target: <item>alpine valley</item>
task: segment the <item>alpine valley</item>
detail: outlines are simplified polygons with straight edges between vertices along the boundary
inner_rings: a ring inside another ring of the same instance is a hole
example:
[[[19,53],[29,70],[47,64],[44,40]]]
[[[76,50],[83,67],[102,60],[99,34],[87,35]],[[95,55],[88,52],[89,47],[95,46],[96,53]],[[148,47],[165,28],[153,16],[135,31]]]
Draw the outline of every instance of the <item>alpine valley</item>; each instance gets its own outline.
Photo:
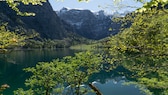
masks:
[[[38,35],[34,37],[26,40],[26,44],[22,47],[25,48],[55,48],[70,47],[70,46],[82,43],[87,44],[93,42],[93,40],[97,40],[102,39],[109,36],[109,35],[113,35],[119,32],[119,29],[121,24],[119,23],[113,22],[112,19],[113,15],[108,15],[103,12],[105,11],[101,11],[94,13],[89,10],[78,10],[74,9],[68,10],[67,8],[63,8],[59,11],[55,12],[52,8],[49,2],[47,0],[47,2],[42,5],[44,6],[38,6],[40,5],[34,6],[30,5],[24,6],[26,5],[19,5],[20,10],[24,12],[33,12],[37,15],[33,16],[20,16],[16,14],[16,12],[11,9],[5,2],[1,2],[0,5],[0,22],[3,23],[8,23],[6,28],[12,31],[17,31],[15,32],[23,33],[29,36],[36,35],[34,34]]]

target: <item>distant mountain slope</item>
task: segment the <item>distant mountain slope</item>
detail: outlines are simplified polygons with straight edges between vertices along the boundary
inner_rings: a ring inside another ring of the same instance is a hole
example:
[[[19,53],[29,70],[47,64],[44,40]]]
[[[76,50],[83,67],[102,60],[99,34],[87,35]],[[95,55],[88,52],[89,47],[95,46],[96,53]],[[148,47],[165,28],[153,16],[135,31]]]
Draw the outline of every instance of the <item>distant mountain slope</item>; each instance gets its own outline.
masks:
[[[28,30],[33,31],[31,30],[38,32],[42,38],[53,39],[62,39],[68,36],[69,31],[67,31],[64,27],[62,23],[56,14],[53,10],[49,2],[44,3],[43,6],[31,6],[33,5],[23,6],[22,3],[19,7],[21,11],[32,12],[36,13],[36,16],[24,17],[26,16],[20,16],[16,15],[16,12],[10,9],[6,3],[2,2],[0,2],[0,22],[6,22],[10,23],[8,24],[11,29],[15,29],[19,27],[23,29],[23,30],[30,31]]]
[[[97,13],[93,13],[89,10],[81,10],[73,9],[69,10],[66,8],[61,9],[58,13],[57,11],[57,13],[61,20],[62,20],[69,24],[74,28],[75,32],[82,36],[83,36],[90,39],[101,39],[110,35],[111,34],[115,34],[119,32],[119,30],[120,24],[119,24],[112,22],[111,17],[113,16],[109,15],[105,15],[104,12],[105,11],[100,11]],[[111,31],[108,29],[113,28],[113,30]]]

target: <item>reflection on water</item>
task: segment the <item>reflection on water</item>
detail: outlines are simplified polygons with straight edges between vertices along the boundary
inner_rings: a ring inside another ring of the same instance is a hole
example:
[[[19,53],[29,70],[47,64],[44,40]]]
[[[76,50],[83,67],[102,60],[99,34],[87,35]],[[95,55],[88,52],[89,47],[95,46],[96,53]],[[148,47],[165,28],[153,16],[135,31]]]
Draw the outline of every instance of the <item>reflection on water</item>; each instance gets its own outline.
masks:
[[[22,69],[26,67],[35,66],[35,65],[37,62],[50,61],[56,58],[62,58],[63,56],[72,55],[75,53],[73,52],[79,52],[77,51],[66,49],[57,49],[55,50],[17,50],[12,52],[8,54],[0,54],[0,84],[5,84],[5,83],[10,85],[10,88],[6,90],[5,89],[4,95],[12,95],[13,91],[17,89],[17,88],[24,87],[24,84],[25,80],[29,75],[25,73]]]
[[[61,58],[68,55],[74,55],[75,52],[79,52],[80,51],[76,51],[67,49],[57,49],[55,50],[17,50],[12,52],[8,54],[1,54],[0,57],[0,84],[4,84],[5,83],[10,85],[10,88],[6,90],[5,89],[4,95],[12,95],[14,90],[21,87],[23,88],[24,86],[25,79],[30,75],[21,70],[26,67],[33,66],[38,62],[46,61],[50,61],[56,58]],[[103,94],[104,95],[145,95],[141,93],[140,92],[134,85],[126,86],[121,84],[128,80],[124,76],[120,77],[121,76],[116,76],[114,72],[110,72],[108,73],[104,72],[100,72],[100,73],[93,75],[90,81],[94,83],[95,86],[98,87]],[[97,81],[95,82],[92,81]]]
[[[125,68],[121,67],[117,67],[117,68],[111,71],[105,72],[107,71],[100,71],[100,72],[95,74],[91,76],[90,81],[94,81],[91,83],[98,88],[103,94],[104,95],[145,95],[144,92],[140,91],[138,86],[137,88],[137,86],[133,84],[125,85],[125,83],[129,83],[132,79],[129,78],[125,76],[122,76],[124,75],[119,73],[122,72],[126,72],[130,74]]]
[[[104,95],[146,95],[142,92],[141,92],[137,86],[132,84],[133,85],[129,84],[131,85],[125,85],[125,83],[130,82],[123,76],[119,77],[115,77],[110,79],[106,79],[105,83],[101,83],[101,81],[100,83],[101,79],[99,79],[95,81],[92,82],[92,86],[93,85]],[[95,95],[97,94],[93,93],[90,92],[86,95]],[[86,85],[81,85],[81,87],[88,88],[88,86]],[[67,86],[65,90],[66,91],[68,91],[69,86]]]
[[[59,49],[51,50],[45,49],[47,50],[17,50],[5,55],[3,54],[0,55],[0,60],[6,62],[6,63],[10,63],[22,65],[27,66],[25,65],[30,66],[34,66],[37,62],[42,61],[50,61],[56,58],[61,58],[67,55],[71,55],[75,52],[78,52],[73,50],[67,49]]]
[[[121,79],[122,80],[118,80],[116,81],[115,79],[107,80],[106,83],[102,84],[99,82],[94,83],[95,86],[99,88],[97,89],[101,89],[100,90],[103,94],[104,95],[146,95],[142,93],[141,94],[139,89],[134,86],[136,85],[131,85],[127,86],[123,84],[127,81],[126,80],[121,78],[122,77],[117,77],[117,79]]]

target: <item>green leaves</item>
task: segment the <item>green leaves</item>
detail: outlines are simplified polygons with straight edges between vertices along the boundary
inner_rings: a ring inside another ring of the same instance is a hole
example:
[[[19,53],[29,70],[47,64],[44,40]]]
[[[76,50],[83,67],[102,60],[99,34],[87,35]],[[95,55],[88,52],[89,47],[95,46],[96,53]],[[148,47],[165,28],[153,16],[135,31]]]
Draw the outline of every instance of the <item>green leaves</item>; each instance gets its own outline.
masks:
[[[87,90],[87,88],[81,88],[80,86],[86,82],[87,82],[90,75],[92,75],[92,74],[100,71],[101,64],[100,64],[102,61],[102,56],[98,54],[94,54],[93,52],[86,51],[88,52],[84,52],[76,53],[74,57],[68,56],[69,57],[64,57],[63,59],[66,65],[62,66],[65,70],[64,75],[65,73],[64,77],[64,80],[66,84],[68,84],[67,86],[71,87],[69,88],[70,92],[75,92],[76,94],[80,95],[82,94],[84,89]],[[69,91],[66,91],[68,92],[69,92]]]
[[[126,71],[124,75],[132,78],[136,80],[137,84],[143,85],[152,92],[157,95],[164,95],[168,94],[166,93],[168,89],[167,82],[168,84],[168,69],[167,71],[168,65],[167,66],[168,58],[168,40],[167,42],[168,34],[168,26],[167,19],[168,21],[167,13],[159,9],[154,9],[150,11],[148,10],[144,13],[137,13],[133,19],[134,20],[130,28],[125,29],[118,34],[114,36],[111,37],[108,43],[111,46],[108,48],[111,59],[110,62],[111,60],[112,65],[117,66],[119,65],[133,73],[129,75],[128,75]],[[151,0],[154,1],[156,0]]]
[[[168,4],[168,0],[152,0],[148,2],[146,2],[143,6],[143,7],[138,9],[137,12],[146,12],[144,11],[155,9],[153,8],[159,9],[163,9],[164,11],[164,7]]]
[[[53,88],[61,83],[62,80],[61,77],[59,77],[61,73],[58,69],[57,71],[56,68],[58,64],[58,63],[62,63],[57,60],[57,63],[54,64],[53,62],[39,62],[36,66],[36,67],[29,68],[23,69],[27,72],[31,72],[33,74],[30,78],[26,80],[25,84],[26,86],[30,86],[30,88],[34,88],[34,93],[37,93],[42,95],[46,93],[48,93],[45,95],[49,95],[49,94]]]
[[[24,41],[26,38],[25,36],[21,36],[21,34],[18,34],[14,32],[12,32],[8,30],[7,29],[7,25],[1,25],[0,28],[0,48],[2,51],[6,49],[11,48],[11,49],[18,46],[23,46],[25,44]]]
[[[86,93],[88,89],[86,88],[81,87],[81,85],[87,82],[90,75],[91,75],[94,73],[99,72],[101,65],[102,60],[102,56],[98,54],[96,54],[92,52],[86,51],[88,52],[84,52],[76,53],[75,56],[67,56],[62,59],[56,59],[51,62],[40,62],[34,67],[25,68],[24,70],[27,72],[33,73],[32,74],[32,76],[28,79],[26,80],[25,85],[31,88],[29,89],[31,90],[25,91],[23,89],[19,89],[13,93],[15,93],[15,95],[19,95],[16,93],[28,93],[29,91],[33,91],[33,95],[48,95],[51,93],[61,94],[65,93],[67,94],[71,93],[80,95]]]
[[[21,3],[25,5],[44,5],[42,4],[48,0],[6,0],[6,2],[9,6],[10,8],[11,6],[11,10],[12,8],[15,12],[16,10],[17,15],[26,16],[35,16],[35,13],[29,12],[21,12],[18,7],[20,4]],[[78,0],[79,2],[86,1],[90,1],[88,0]]]
[[[25,12],[21,12],[18,7],[19,4],[22,3],[25,5],[30,5],[28,4],[37,5],[43,5],[41,4],[47,1],[45,0],[6,0],[6,2],[9,6],[10,7],[15,11],[16,11],[18,15],[25,16],[33,16],[36,14],[29,12],[31,13]]]
[[[18,90],[14,91],[14,95],[36,95],[32,92],[34,91],[30,89],[26,91],[25,92],[22,88],[18,88]]]
[[[152,15],[144,14],[137,14],[134,20],[134,24],[133,22],[132,25],[129,29],[126,29],[122,32],[115,36],[111,37],[110,41],[109,42],[112,46],[111,45],[110,51],[112,51],[111,54],[114,54],[112,53],[117,51],[116,50],[120,52],[131,52],[144,54],[152,56],[158,56],[167,55],[168,52],[166,52],[168,47],[167,48],[168,43],[166,42],[168,35],[168,29],[167,27],[168,25],[166,21],[167,19],[167,14],[163,12],[158,10],[161,13],[156,13]]]
[[[143,13],[147,11],[150,11],[154,9],[162,9],[166,12],[168,11],[164,10],[164,7],[168,4],[168,0],[133,0],[131,1],[136,1],[141,3],[144,5],[142,7],[136,10],[136,12],[141,13]],[[120,3],[124,0],[113,0],[114,4],[120,6],[122,5]],[[132,6],[127,5],[130,7],[136,8],[134,7],[136,6],[130,5]]]

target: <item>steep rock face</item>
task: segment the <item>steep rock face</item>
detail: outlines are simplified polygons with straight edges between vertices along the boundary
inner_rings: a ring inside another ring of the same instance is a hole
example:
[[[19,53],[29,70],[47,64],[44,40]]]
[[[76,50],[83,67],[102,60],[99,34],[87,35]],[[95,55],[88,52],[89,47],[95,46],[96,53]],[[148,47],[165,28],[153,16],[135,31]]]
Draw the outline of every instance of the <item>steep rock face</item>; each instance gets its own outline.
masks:
[[[100,11],[97,13],[92,13],[91,11],[87,10],[79,10],[73,9],[69,10],[66,8],[61,9],[58,13],[57,11],[57,13],[61,20],[62,20],[69,24],[74,28],[75,32],[82,36],[83,36],[90,39],[99,39],[109,36],[111,34],[115,34],[120,30],[118,30],[120,26],[120,24],[114,23],[112,22],[111,17],[110,15],[106,15],[105,16],[104,11]],[[111,31],[108,29],[113,28],[113,30]]]
[[[58,39],[62,39],[67,36],[67,32],[64,28],[63,25],[60,20],[56,14],[53,10],[49,2],[44,3],[43,6],[38,6],[40,5],[34,6],[30,5],[26,6],[21,4],[19,7],[21,11],[32,12],[36,13],[36,16],[32,16],[26,17],[16,15],[16,12],[10,9],[6,3],[2,2],[0,2],[0,21],[3,22],[8,22],[10,27],[19,27],[17,26],[24,28],[26,30],[32,29],[39,33],[42,38]]]

